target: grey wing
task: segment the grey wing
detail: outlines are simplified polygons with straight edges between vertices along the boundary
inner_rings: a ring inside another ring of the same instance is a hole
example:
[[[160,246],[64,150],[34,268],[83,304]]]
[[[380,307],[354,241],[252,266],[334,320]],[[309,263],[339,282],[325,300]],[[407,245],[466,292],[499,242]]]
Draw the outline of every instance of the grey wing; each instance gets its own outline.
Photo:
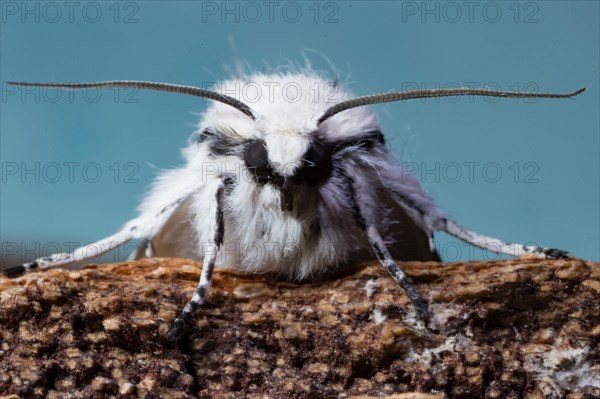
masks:
[[[378,191],[378,197],[380,205],[389,210],[388,219],[390,223],[382,233],[388,243],[388,248],[394,259],[402,261],[442,261],[435,249],[430,249],[429,236],[406,212],[387,191],[381,187]]]

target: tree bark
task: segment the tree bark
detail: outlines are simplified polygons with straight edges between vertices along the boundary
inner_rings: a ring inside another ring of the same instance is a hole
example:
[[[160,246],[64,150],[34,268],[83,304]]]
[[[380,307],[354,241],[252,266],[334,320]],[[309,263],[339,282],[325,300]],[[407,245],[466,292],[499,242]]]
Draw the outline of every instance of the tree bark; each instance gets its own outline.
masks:
[[[552,261],[531,259],[443,264],[432,262],[406,262],[401,265],[429,301],[432,317],[429,330],[418,322],[401,288],[378,264],[370,263],[353,275],[306,284],[294,284],[217,269],[206,306],[198,311],[193,325],[179,344],[170,344],[165,337],[176,315],[192,296],[202,265],[185,259],[155,258],[122,263],[90,266],[78,271],[56,270],[34,273],[15,279],[0,279],[0,394],[10,397],[89,398],[120,397],[207,398],[395,398],[399,399],[466,398],[600,398],[600,264],[574,259]]]

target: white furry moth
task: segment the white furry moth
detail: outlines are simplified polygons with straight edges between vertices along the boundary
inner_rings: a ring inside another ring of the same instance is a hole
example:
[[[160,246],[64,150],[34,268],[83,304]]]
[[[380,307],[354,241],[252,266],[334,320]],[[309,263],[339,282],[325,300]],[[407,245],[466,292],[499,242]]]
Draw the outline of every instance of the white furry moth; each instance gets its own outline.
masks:
[[[413,305],[418,319],[428,322],[428,304],[394,260],[439,260],[433,244],[433,232],[443,231],[474,245],[496,252],[512,255],[532,254],[547,258],[565,258],[568,252],[529,245],[508,243],[467,230],[443,215],[414,178],[396,167],[384,144],[384,137],[376,117],[365,105],[420,98],[467,95],[521,98],[571,98],[586,90],[566,94],[504,92],[480,89],[419,90],[379,94],[353,98],[337,86],[311,73],[256,74],[224,82],[220,87],[236,88],[236,97],[195,87],[136,81],[113,81],[90,83],[41,83],[7,82],[12,85],[75,89],[125,87],[175,92],[215,100],[203,115],[194,142],[183,150],[186,165],[160,174],[139,207],[139,215],[115,234],[89,245],[99,250],[89,251],[89,246],[39,259],[6,270],[5,274],[12,277],[36,269],[46,269],[88,260],[136,238],[143,243],[133,257],[168,256],[203,258],[203,269],[195,293],[174,322],[169,338],[178,339],[196,309],[204,303],[215,265],[255,273],[273,272],[294,280],[306,280],[327,269],[344,266],[356,260],[375,256],[401,286]],[[250,104],[241,100],[242,90],[250,85],[261,88],[261,94]],[[283,91],[271,88],[295,85],[298,94],[292,102]]]

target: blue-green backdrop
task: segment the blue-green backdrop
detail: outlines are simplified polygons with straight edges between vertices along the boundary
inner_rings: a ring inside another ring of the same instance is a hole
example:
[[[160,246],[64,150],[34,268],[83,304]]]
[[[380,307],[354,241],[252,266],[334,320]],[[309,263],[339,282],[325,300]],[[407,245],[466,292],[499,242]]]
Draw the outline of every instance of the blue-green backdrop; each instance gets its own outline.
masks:
[[[585,86],[589,90],[575,100],[526,101],[477,99],[433,100],[375,106],[391,146],[447,213],[470,228],[499,238],[564,248],[583,258],[599,259],[599,39],[600,3],[589,1],[471,2],[371,1],[307,2],[115,1],[75,2],[2,1],[0,52],[1,81],[93,81],[115,79],[139,79],[201,86],[227,77],[236,53],[254,69],[295,61],[302,63],[305,54],[318,69],[331,69],[327,57],[356,95],[397,89],[464,86],[566,92]],[[105,237],[135,215],[135,208],[157,170],[181,164],[180,152],[207,103],[198,99],[164,93],[120,91],[61,93],[51,90],[27,91],[1,86],[0,128],[2,175],[0,201],[2,263],[24,260]],[[440,234],[437,241],[445,260],[495,258]]]

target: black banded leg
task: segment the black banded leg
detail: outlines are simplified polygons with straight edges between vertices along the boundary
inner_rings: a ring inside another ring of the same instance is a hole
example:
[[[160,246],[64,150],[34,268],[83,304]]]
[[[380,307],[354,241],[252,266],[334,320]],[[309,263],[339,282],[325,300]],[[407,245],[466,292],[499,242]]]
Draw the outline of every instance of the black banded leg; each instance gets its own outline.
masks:
[[[493,252],[506,254],[517,257],[527,254],[533,254],[539,257],[547,259],[565,259],[569,257],[568,252],[562,250],[550,248],[545,248],[533,245],[527,245],[516,243],[506,243],[500,240],[477,233],[464,228],[451,220],[443,218],[439,222],[436,227],[440,230],[456,237],[470,244]]]
[[[117,247],[125,244],[133,239],[144,238],[140,248],[144,250],[147,257],[151,257],[153,254],[151,239],[147,238],[148,234],[147,231],[153,228],[159,230],[156,226],[162,226],[168,218],[187,197],[187,195],[177,199],[153,214],[143,217],[139,217],[128,222],[121,230],[114,234],[99,241],[80,247],[69,253],[59,253],[37,259],[35,261],[22,264],[5,270],[1,273],[8,277],[13,278],[28,272],[38,269],[42,270],[70,265],[92,259],[111,251]],[[134,250],[134,255],[138,252]]]
[[[427,325],[429,319],[428,304],[426,300],[421,296],[410,279],[394,261],[385,244],[383,239],[377,230],[369,212],[364,205],[368,199],[363,197],[361,182],[357,181],[346,175],[355,213],[360,226],[366,234],[371,245],[378,259],[382,265],[398,283],[404,291],[415,309],[417,317]]]
[[[494,252],[517,257],[527,254],[532,254],[540,258],[551,259],[564,259],[569,257],[568,252],[558,249],[541,247],[534,245],[527,245],[516,243],[509,243],[471,231],[459,225],[438,212],[432,201],[420,190],[416,190],[403,182],[398,181],[398,177],[384,171],[374,170],[380,178],[381,186],[390,194],[397,204],[403,208],[411,218],[429,234],[430,248],[434,248],[433,231],[443,231],[472,245]],[[362,167],[374,167],[367,163],[361,162]]]
[[[31,262],[24,263],[20,265],[6,269],[1,273],[8,278],[14,278],[34,270],[38,268],[39,264],[35,261]]]
[[[118,246],[123,245],[135,237],[130,230],[121,230],[115,234],[96,242],[76,249],[70,253],[63,253],[53,254],[49,256],[40,258],[32,262],[24,263],[18,266],[7,269],[3,271],[4,275],[11,278],[17,277],[22,274],[38,269],[43,270],[58,267],[65,266],[76,263],[95,258],[114,249]]]
[[[407,210],[409,214],[422,220],[421,222],[431,226],[431,231],[442,231],[460,239],[469,244],[497,253],[505,254],[517,257],[527,254],[532,254],[538,257],[548,259],[565,259],[569,256],[567,251],[556,249],[516,243],[507,243],[495,238],[483,235],[467,229],[459,225],[455,222],[442,216],[429,214],[425,211],[415,202],[406,196],[393,189],[386,187],[397,203]],[[431,246],[433,246],[433,237],[431,234],[430,238]]]
[[[213,272],[218,252],[223,240],[224,228],[223,207],[224,190],[225,186],[222,181],[215,194],[214,233],[212,241],[205,245],[202,270],[200,279],[195,291],[190,301],[185,306],[180,314],[176,319],[172,328],[168,333],[167,338],[172,341],[176,341],[186,329],[197,308],[205,303],[207,292],[212,283]]]

